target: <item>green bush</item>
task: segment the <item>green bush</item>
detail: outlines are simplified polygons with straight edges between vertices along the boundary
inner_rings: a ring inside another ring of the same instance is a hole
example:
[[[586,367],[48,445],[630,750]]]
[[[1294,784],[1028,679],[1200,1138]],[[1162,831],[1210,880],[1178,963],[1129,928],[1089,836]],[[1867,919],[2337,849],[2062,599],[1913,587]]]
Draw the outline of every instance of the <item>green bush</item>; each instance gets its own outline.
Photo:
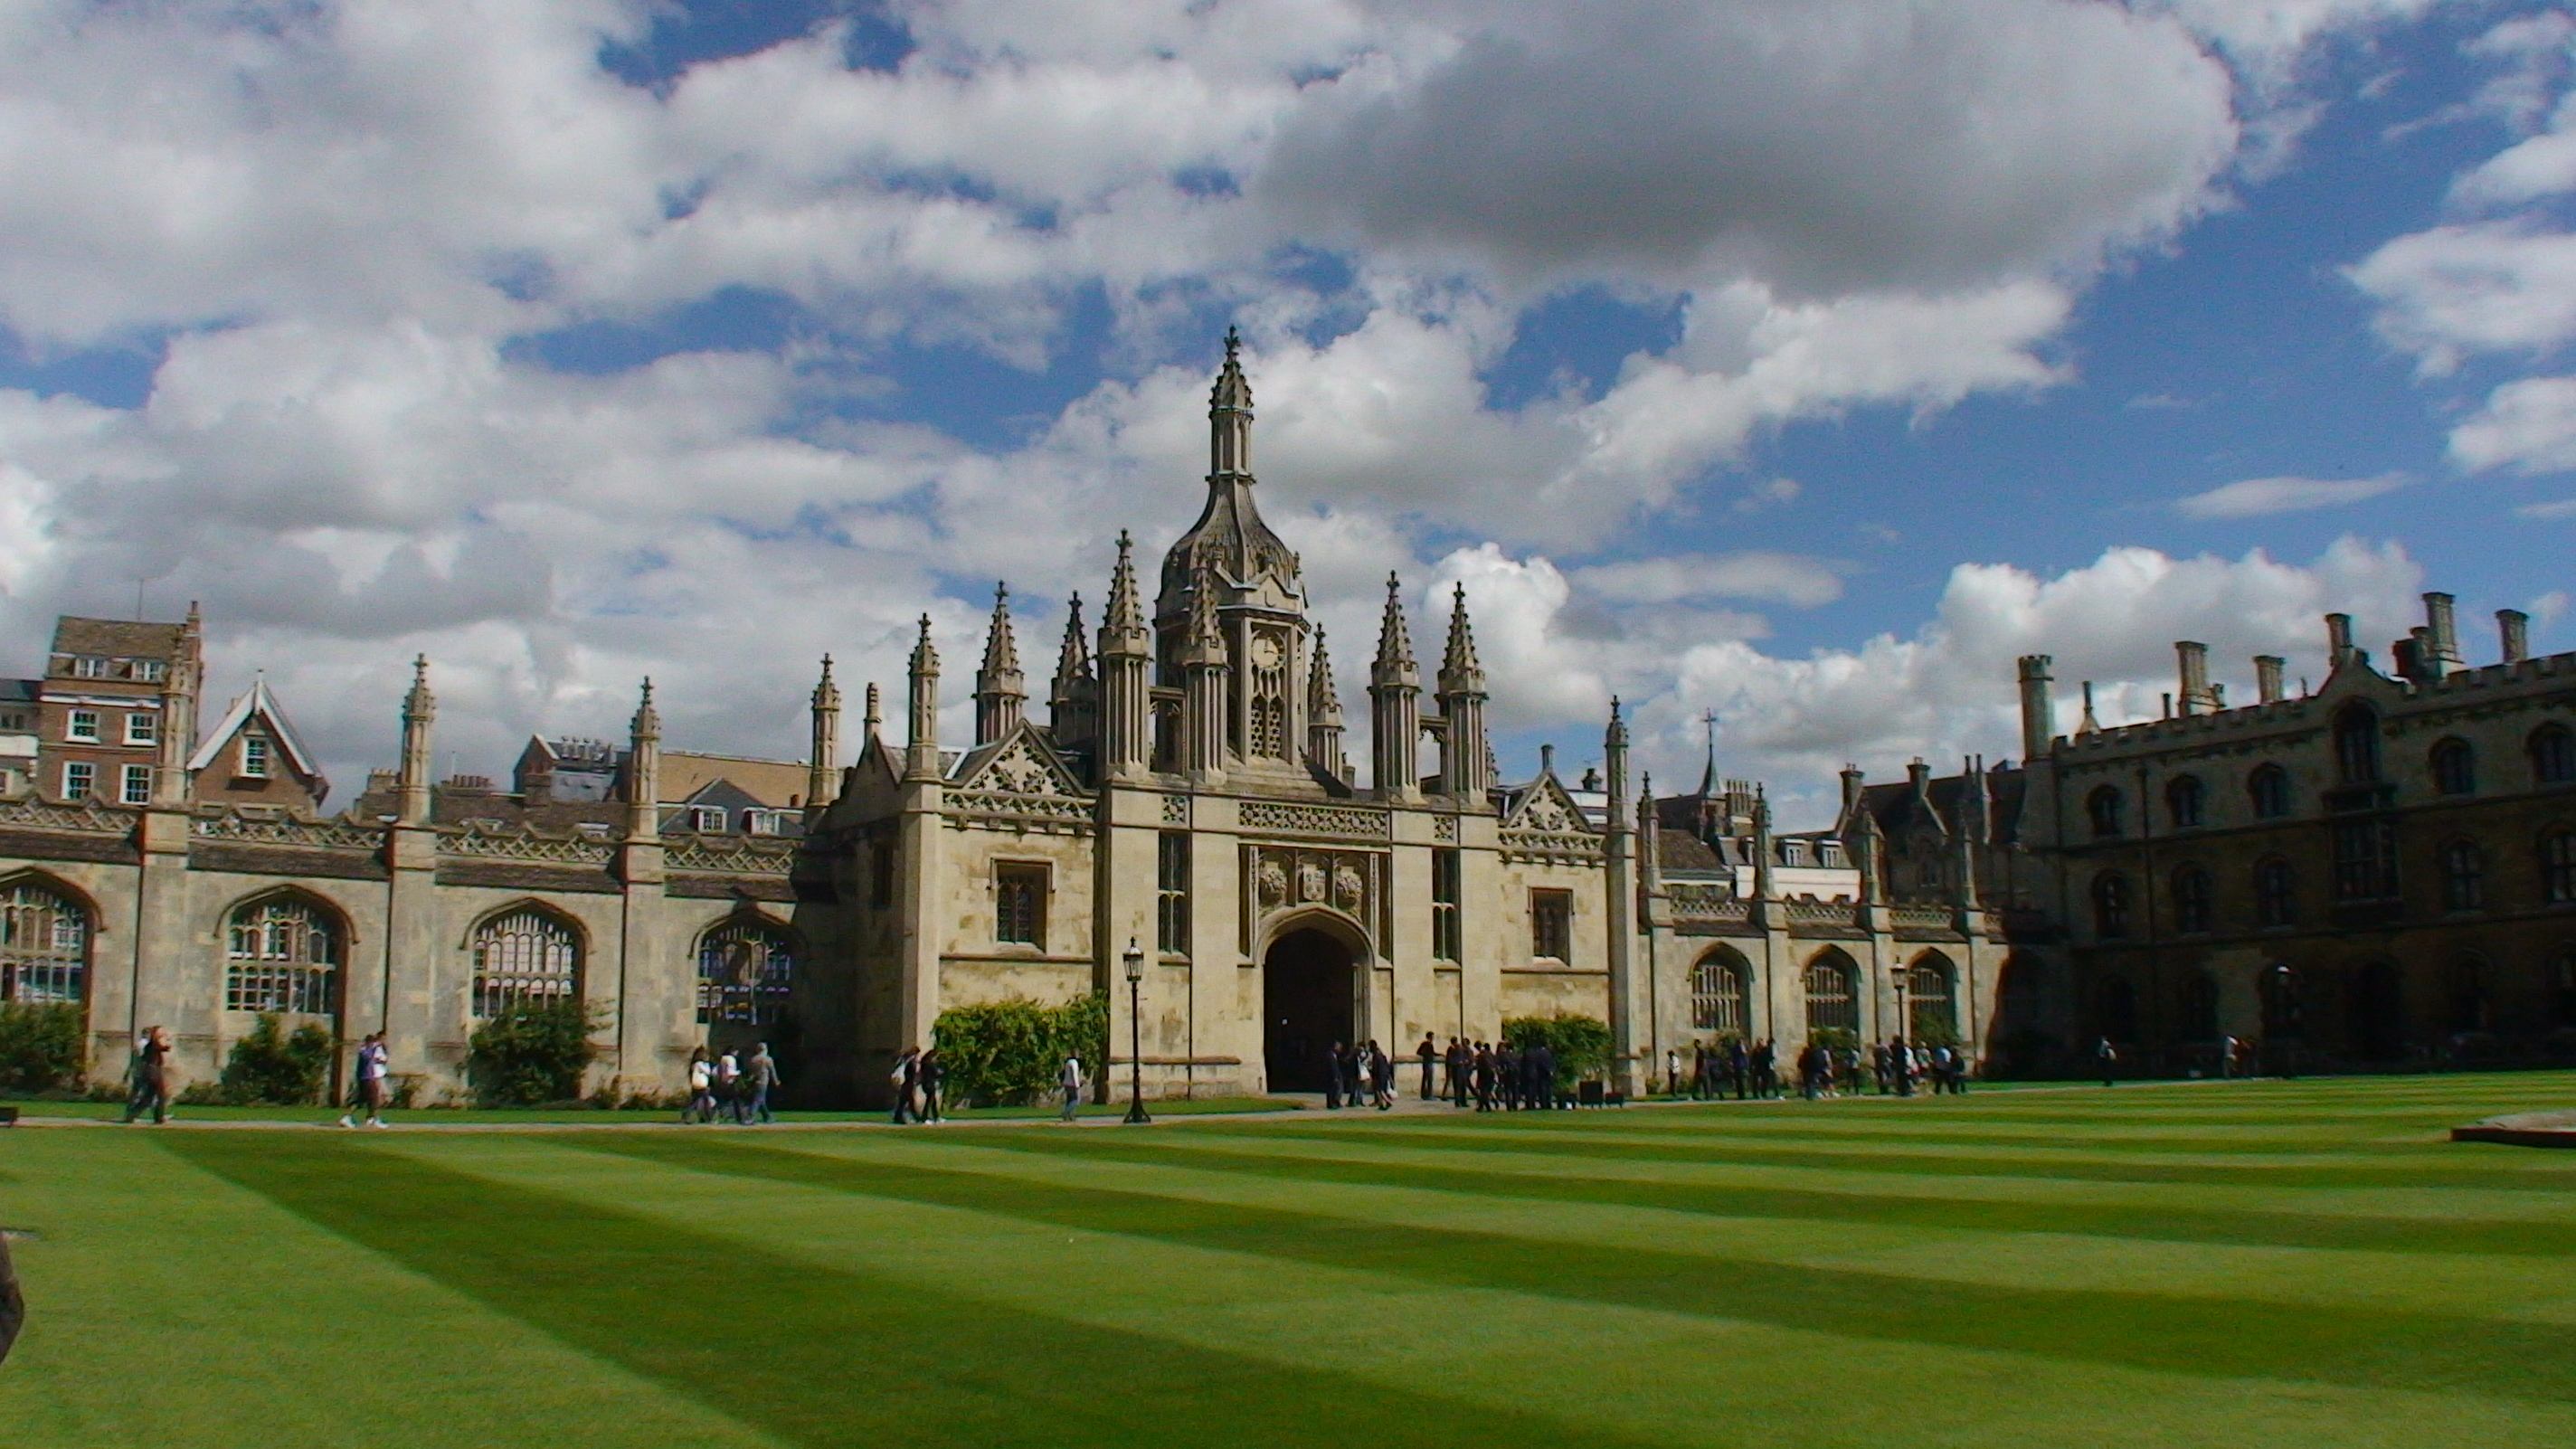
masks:
[[[0,1003],[0,1090],[18,1093],[39,1093],[70,1084],[80,1075],[83,1065],[83,1027],[80,1007],[69,1003]]]
[[[493,1107],[531,1106],[578,1099],[582,1074],[601,1051],[590,1038],[604,1025],[605,1009],[569,997],[546,1000],[514,1002],[487,1020],[470,1038],[466,1063],[469,1085],[478,1104]]]
[[[331,1034],[316,1023],[305,1023],[286,1034],[277,1014],[262,1013],[250,1033],[234,1042],[216,1090],[220,1101],[237,1104],[307,1105],[320,1099],[336,1047]]]
[[[1961,1039],[1955,1027],[1946,1021],[1918,1019],[1914,1022],[1915,1030],[1908,1034],[1908,1045],[1929,1049],[1943,1046],[1958,1047]]]
[[[1811,1028],[1808,1034],[1808,1041],[1837,1053],[1847,1050],[1858,1050],[1861,1045],[1859,1034],[1854,1029],[1835,1027]]]
[[[1526,1017],[1506,1019],[1503,1024],[1504,1041],[1516,1050],[1525,1051],[1544,1040],[1552,1053],[1557,1087],[1561,1092],[1587,1079],[1605,1078],[1610,1066],[1612,1039],[1608,1025],[1600,1019],[1581,1015],[1560,1014],[1549,1017]]]
[[[967,1105],[1029,1105],[1057,1091],[1057,1072],[1068,1051],[1080,1058],[1095,1085],[1102,1081],[1108,1041],[1108,1003],[1106,993],[1096,991],[1051,1009],[1024,998],[947,1009],[936,1019],[933,1040],[942,1057],[947,1096]]]

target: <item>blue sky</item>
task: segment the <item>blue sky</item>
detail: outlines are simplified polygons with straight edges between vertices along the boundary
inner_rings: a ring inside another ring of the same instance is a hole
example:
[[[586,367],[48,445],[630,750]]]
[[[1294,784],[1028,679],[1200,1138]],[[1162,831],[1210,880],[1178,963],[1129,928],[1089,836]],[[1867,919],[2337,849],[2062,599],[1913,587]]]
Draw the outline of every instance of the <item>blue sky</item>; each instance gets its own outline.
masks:
[[[1721,765],[1812,801],[1835,765],[2012,753],[2012,657],[2046,651],[2119,717],[2153,712],[2178,638],[2204,638],[2241,695],[2258,651],[2316,674],[2326,609],[2351,610],[2381,652],[2432,587],[2459,593],[2471,661],[2493,658],[2492,609],[2530,610],[2540,648],[2576,647],[2561,564],[2576,507],[2576,115],[2563,7],[2474,0],[1965,0],[1943,5],[1378,5],[1365,0],[1225,0],[1213,5],[495,3],[435,25],[394,3],[98,6],[43,0],[0,26],[0,592],[23,668],[55,612],[209,607],[219,695],[263,669],[346,785],[387,759],[410,654],[436,662],[444,752],[497,772],[526,732],[615,733],[647,672],[683,744],[791,756],[816,655],[897,690],[910,619],[929,609],[962,704],[994,577],[1013,581],[1025,657],[1050,660],[1068,590],[1098,596],[1119,526],[1157,550],[1196,512],[1206,378],[1230,322],[1247,334],[1265,507],[1298,549],[1354,702],[1387,569],[1404,575],[1422,647],[1454,582],[1475,606],[1508,775],[1551,739],[1584,760],[1615,691],[1660,773],[1696,777],[1702,713],[1718,713]]]

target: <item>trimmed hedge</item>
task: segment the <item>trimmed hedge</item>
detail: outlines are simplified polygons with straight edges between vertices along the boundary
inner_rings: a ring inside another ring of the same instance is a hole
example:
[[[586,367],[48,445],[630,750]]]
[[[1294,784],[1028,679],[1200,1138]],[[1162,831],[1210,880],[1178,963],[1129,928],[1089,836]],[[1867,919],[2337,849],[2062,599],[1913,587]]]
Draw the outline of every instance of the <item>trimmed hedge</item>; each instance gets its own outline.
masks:
[[[605,1009],[573,998],[514,1002],[480,1026],[470,1039],[466,1063],[469,1086],[478,1105],[494,1107],[530,1106],[578,1099],[583,1071],[601,1054],[591,1038],[605,1023]]]
[[[80,1007],[67,1003],[11,1003],[0,1003],[0,1090],[21,1093],[39,1093],[70,1085],[80,1076],[83,1065],[83,1025]]]
[[[1068,1050],[1079,1058],[1096,1094],[1102,1083],[1108,1048],[1108,997],[1099,990],[1051,1009],[1019,996],[995,1003],[951,1008],[941,1013],[934,1026],[933,1043],[940,1053],[946,1092],[952,1101],[971,1106],[1029,1105],[1057,1092],[1057,1073]]]
[[[251,1032],[233,1043],[215,1093],[220,1102],[237,1105],[308,1105],[320,1099],[335,1050],[333,1036],[318,1024],[308,1022],[287,1033],[276,1013],[262,1013]]]
[[[1544,1040],[1552,1053],[1557,1089],[1569,1089],[1584,1080],[1605,1078],[1610,1065],[1612,1041],[1609,1025],[1600,1019],[1582,1015],[1559,1014],[1554,1016],[1510,1018],[1503,1022],[1503,1040],[1516,1050],[1526,1050]]]

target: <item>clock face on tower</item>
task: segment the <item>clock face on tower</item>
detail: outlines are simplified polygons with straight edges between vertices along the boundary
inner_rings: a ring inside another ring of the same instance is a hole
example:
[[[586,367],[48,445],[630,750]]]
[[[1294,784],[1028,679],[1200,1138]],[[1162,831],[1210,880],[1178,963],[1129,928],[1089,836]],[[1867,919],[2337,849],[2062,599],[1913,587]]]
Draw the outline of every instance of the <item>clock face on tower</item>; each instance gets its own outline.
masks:
[[[1257,669],[1266,671],[1278,667],[1282,657],[1282,652],[1278,641],[1267,634],[1254,637],[1249,647],[1250,662]]]

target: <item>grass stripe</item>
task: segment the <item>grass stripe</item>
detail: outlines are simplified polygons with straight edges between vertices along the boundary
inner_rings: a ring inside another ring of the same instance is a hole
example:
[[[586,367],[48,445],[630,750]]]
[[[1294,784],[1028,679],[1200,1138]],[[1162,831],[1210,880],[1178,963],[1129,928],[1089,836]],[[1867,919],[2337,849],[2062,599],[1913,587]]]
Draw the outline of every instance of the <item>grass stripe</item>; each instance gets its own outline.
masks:
[[[1368,1271],[1412,1280],[1771,1324],[1875,1340],[1959,1346],[2184,1374],[2482,1394],[2557,1403],[2576,1403],[2576,1361],[2565,1354],[2563,1329],[2426,1312],[2351,1309],[2333,1313],[2261,1302],[1954,1284],[1931,1291],[1917,1278],[1566,1242],[1540,1245],[1519,1237],[1225,1203],[928,1165],[910,1152],[902,1165],[746,1141],[637,1136],[575,1145],[695,1170],[821,1186],[869,1197],[962,1207],[1072,1228]]]
[[[821,1446],[882,1439],[986,1445],[1116,1442],[1144,1446],[1301,1445],[1376,1437],[1388,1424],[1436,1421],[1459,1413],[1458,1403],[1350,1378],[1102,1327],[849,1269],[829,1269],[686,1226],[454,1171],[385,1147],[282,1134],[171,1135],[158,1140],[183,1159],[261,1194],[288,1210],[565,1341],[794,1443]],[[1477,1406],[1480,1425],[1509,1442],[1564,1442],[1572,1426],[1502,1406]],[[1103,1393],[1101,1363],[1119,1365],[1116,1393]]]

